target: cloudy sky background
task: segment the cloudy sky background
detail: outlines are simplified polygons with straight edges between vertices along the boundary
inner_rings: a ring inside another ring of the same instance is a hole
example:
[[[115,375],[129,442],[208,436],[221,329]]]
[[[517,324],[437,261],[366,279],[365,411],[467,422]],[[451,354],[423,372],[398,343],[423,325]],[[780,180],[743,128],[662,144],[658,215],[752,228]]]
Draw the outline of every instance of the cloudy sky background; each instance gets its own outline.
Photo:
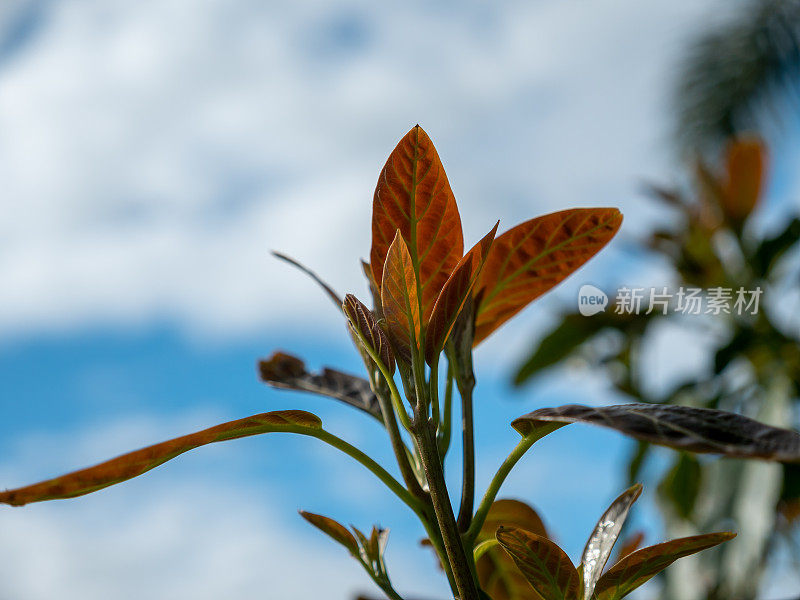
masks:
[[[670,136],[668,93],[686,39],[726,15],[723,1],[632,0],[483,2],[266,2],[251,0],[7,0],[0,5],[0,403],[0,487],[13,487],[229,419],[280,408],[303,408],[321,415],[328,428],[391,465],[386,441],[372,421],[325,400],[268,390],[255,381],[255,360],[279,347],[302,356],[314,367],[325,364],[355,371],[359,368],[336,311],[307,279],[268,256],[278,248],[312,266],[339,290],[366,294],[357,259],[368,254],[371,198],[378,172],[400,136],[419,122],[435,141],[459,201],[468,245],[501,218],[501,230],[535,215],[571,206],[616,205],[627,215],[622,233],[608,251],[478,351],[479,488],[516,441],[508,421],[540,405],[614,400],[599,381],[572,368],[522,391],[509,389],[509,371],[562,304],[572,304],[579,285],[664,284],[664,266],[631,256],[629,243],[662,215],[638,191],[644,179],[670,183],[678,178]],[[179,598],[347,598],[372,588],[356,564],[298,517],[296,508],[321,512],[365,529],[377,522],[391,529],[388,564],[399,591],[426,598],[446,595],[430,556],[416,545],[422,534],[404,508],[348,458],[324,451],[317,441],[274,435],[203,449],[137,480],[79,500],[0,511],[0,600]],[[598,515],[624,484],[616,466],[630,447],[613,433],[578,427],[554,434],[519,465],[502,494],[531,500],[574,559]],[[762,226],[797,208],[792,165],[799,154],[793,142],[776,150],[773,189]],[[671,342],[653,348],[655,387],[697,364],[702,351],[672,332]],[[656,542],[660,531],[647,493],[637,518]],[[781,574],[765,598],[800,584]]]

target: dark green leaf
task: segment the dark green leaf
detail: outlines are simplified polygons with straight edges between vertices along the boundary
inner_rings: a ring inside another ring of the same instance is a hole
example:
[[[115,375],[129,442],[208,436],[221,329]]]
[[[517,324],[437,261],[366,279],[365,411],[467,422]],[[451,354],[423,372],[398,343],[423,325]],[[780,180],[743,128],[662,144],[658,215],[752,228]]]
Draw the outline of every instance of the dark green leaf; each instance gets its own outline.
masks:
[[[672,506],[681,518],[688,519],[691,515],[701,488],[702,468],[696,457],[687,453],[680,453],[673,466],[659,485],[659,492]]]
[[[564,316],[560,323],[553,329],[538,343],[525,363],[518,368],[514,381],[515,385],[520,385],[529,379],[554,366],[561,364],[564,359],[573,354],[585,343],[607,328],[621,329],[625,328],[626,324],[634,316],[601,313],[589,317],[585,317],[579,314],[571,314]]]

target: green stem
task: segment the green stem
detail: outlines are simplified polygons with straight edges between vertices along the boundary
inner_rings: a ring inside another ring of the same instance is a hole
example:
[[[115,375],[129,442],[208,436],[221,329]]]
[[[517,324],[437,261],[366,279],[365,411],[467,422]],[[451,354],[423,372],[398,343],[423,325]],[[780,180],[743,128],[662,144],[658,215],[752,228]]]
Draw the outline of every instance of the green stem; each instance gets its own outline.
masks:
[[[455,377],[461,399],[462,413],[462,440],[463,456],[462,467],[463,471],[462,478],[462,485],[461,502],[457,522],[461,532],[467,531],[471,524],[474,505],[475,487],[475,458],[474,435],[473,402],[473,392],[475,384],[474,376]]]
[[[415,497],[382,467],[362,451],[336,436],[322,429],[303,428],[296,431],[296,433],[316,438],[328,444],[350,456],[363,465],[381,480],[392,492],[422,519],[424,515],[423,506],[419,499]]]
[[[403,426],[407,431],[411,432],[411,424],[392,374],[379,356],[367,341],[361,331],[354,327],[350,329],[356,334],[364,349],[373,360],[383,376],[388,385],[393,406]]]
[[[408,449],[402,439],[390,400],[383,394],[376,394],[384,417],[384,424],[389,434],[391,445],[403,479],[409,491],[416,497],[422,500],[426,498],[426,495],[413,471],[409,460]]]
[[[440,419],[439,408],[438,377],[438,360],[431,365],[430,369],[429,392],[431,407],[431,419],[437,428],[438,429]]]
[[[378,576],[368,564],[358,555],[353,555],[361,565],[376,585],[392,600],[403,600],[403,599],[387,579]]]
[[[431,499],[448,560],[452,569],[459,600],[479,600],[477,586],[472,574],[453,512],[445,482],[443,469],[433,429],[428,419],[427,411],[417,410],[415,416],[415,439],[418,445],[420,456],[430,489]]]
[[[502,464],[494,476],[481,501],[470,526],[464,535],[464,538],[468,546],[472,546],[480,531],[499,490],[509,473],[519,460],[541,436],[537,435],[529,435],[524,437],[512,451]]]

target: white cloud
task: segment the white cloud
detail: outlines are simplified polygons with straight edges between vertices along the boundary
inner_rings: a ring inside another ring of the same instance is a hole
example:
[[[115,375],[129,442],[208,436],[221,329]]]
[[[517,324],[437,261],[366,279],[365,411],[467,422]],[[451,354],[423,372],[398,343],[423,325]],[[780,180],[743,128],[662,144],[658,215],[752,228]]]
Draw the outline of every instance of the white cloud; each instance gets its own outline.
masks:
[[[355,0],[334,5],[315,2],[189,1],[41,2],[35,28],[0,63],[0,176],[5,184],[0,203],[0,281],[4,282],[0,326],[7,334],[100,323],[121,325],[156,319],[175,319],[197,330],[234,333],[310,315],[326,303],[310,285],[267,257],[268,248],[282,248],[307,262],[343,290],[364,291],[356,259],[368,253],[370,203],[374,181],[388,151],[412,123],[422,122],[436,141],[460,200],[468,239],[477,239],[499,215],[504,225],[562,206],[613,204],[625,208],[629,228],[646,218],[634,189],[640,176],[664,175],[667,159],[663,100],[681,41],[718,2],[514,2],[490,8],[478,3],[454,6],[407,3],[391,6]],[[18,17],[19,3],[0,15],[8,24]]]

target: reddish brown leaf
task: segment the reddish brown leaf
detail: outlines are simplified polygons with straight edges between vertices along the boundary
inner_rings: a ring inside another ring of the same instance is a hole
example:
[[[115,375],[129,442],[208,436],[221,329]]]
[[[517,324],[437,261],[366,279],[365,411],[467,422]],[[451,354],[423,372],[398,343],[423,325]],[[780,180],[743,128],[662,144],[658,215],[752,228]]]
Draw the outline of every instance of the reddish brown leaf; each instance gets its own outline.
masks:
[[[734,538],[737,534],[729,532],[716,533],[682,538],[638,550],[625,557],[601,577],[595,588],[596,600],[619,600],[663,570],[678,559],[702,551]]]
[[[521,529],[513,528],[509,529],[501,528],[496,532],[497,539],[514,560],[519,569],[542,600],[577,600],[580,586],[579,574],[567,555],[558,545],[546,538]]]
[[[381,289],[381,299],[387,333],[396,356],[407,363],[411,362],[412,350],[418,351],[420,342],[421,330],[420,310],[416,280],[410,254],[403,238],[398,230],[389,249],[383,274]]]
[[[441,351],[451,332],[458,316],[470,294],[490,251],[499,224],[499,220],[495,227],[470,250],[459,262],[446,282],[435,302],[426,330],[425,345],[426,360],[431,365]]]
[[[494,600],[531,600],[532,596],[531,586],[516,565],[511,556],[500,547],[496,546],[486,551],[476,562],[476,571],[481,588]],[[501,499],[493,503],[476,540],[476,545],[495,537],[495,533],[499,527],[514,527],[523,529],[547,538],[547,533],[543,523],[535,510],[523,502],[507,499]]]
[[[305,430],[322,428],[320,419],[311,413],[297,410],[289,410],[265,413],[230,422],[135,451],[94,466],[22,488],[0,492],[0,503],[20,506],[28,503],[81,496],[136,477],[188,451],[203,445],[270,432],[300,432]]]
[[[394,357],[386,335],[377,323],[371,311],[352,294],[348,294],[343,304],[343,310],[349,320],[351,326],[361,334],[366,342],[392,374],[395,368]]]
[[[756,206],[762,192],[766,159],[766,149],[759,139],[750,137],[735,140],[728,146],[726,159],[727,175],[722,196],[722,207],[729,219],[735,222],[741,222],[745,220]]]
[[[352,533],[342,525],[333,519],[320,515],[304,511],[300,511],[300,515],[306,520],[346,548],[353,556],[358,556],[358,544]]]
[[[442,163],[428,135],[417,125],[400,141],[389,157],[378,179],[373,202],[371,264],[375,281],[382,282],[385,262],[396,231],[400,231],[407,245],[411,260],[418,274],[423,318],[427,320],[436,297],[463,254],[463,238],[459,212]]]
[[[476,286],[477,295],[480,299],[477,311],[475,344],[480,342],[531,302],[558,284],[585,263],[612,239],[621,224],[622,216],[617,209],[607,208],[565,210],[536,218],[518,225],[495,239]]]

